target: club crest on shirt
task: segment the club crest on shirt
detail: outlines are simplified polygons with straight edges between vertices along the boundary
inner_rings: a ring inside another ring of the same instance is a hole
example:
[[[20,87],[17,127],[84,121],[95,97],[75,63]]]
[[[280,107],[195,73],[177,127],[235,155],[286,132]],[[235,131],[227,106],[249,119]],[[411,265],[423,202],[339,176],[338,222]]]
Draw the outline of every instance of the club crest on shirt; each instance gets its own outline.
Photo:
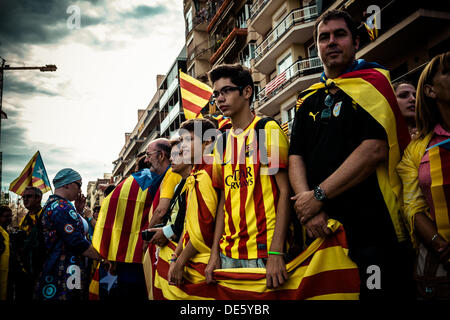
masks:
[[[333,110],[333,115],[336,117],[338,117],[340,113],[341,109],[342,101],[338,102],[337,102],[334,107]]]

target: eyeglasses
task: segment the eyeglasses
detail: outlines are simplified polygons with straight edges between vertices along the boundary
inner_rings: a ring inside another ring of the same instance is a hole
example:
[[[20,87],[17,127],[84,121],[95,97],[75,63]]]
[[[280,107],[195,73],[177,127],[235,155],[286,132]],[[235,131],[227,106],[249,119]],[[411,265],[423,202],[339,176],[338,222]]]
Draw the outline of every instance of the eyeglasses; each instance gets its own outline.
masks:
[[[230,92],[238,90],[240,91],[244,88],[241,86],[226,86],[217,91],[213,91],[212,95],[213,99],[216,99],[221,95],[225,96],[229,94]]]
[[[83,184],[77,181],[72,182],[76,184],[77,184],[77,185],[80,189],[82,185]]]
[[[157,150],[159,151],[150,152],[150,153],[147,152],[145,153],[146,157],[150,157],[151,155],[155,153],[159,153],[161,151]]]

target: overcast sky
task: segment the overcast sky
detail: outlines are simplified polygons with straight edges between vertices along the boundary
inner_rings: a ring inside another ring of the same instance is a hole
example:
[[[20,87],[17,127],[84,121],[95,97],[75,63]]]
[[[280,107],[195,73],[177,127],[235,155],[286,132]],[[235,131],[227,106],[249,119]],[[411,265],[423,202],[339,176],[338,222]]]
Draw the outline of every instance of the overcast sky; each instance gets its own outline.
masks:
[[[105,0],[77,1],[55,0],[0,0],[0,54],[10,66],[40,66],[54,63],[58,68],[56,72],[24,71],[4,71],[3,109],[9,118],[1,122],[1,147],[3,154],[2,190],[6,192],[11,181],[17,177],[37,150],[41,153],[50,181],[61,168],[70,167],[80,172],[83,178],[83,191],[86,195],[87,181],[94,181],[113,169],[112,161],[116,159],[125,141],[124,133],[132,131],[137,121],[137,110],[146,108],[156,90],[156,74],[166,74],[185,43],[183,4],[182,0]],[[77,21],[77,9],[81,14]]]

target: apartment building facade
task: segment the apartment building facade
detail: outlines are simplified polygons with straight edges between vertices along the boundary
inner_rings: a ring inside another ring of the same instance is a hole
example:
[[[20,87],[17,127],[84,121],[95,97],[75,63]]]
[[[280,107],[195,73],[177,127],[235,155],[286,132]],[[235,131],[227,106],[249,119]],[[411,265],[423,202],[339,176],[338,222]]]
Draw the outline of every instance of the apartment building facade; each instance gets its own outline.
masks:
[[[391,80],[406,79],[415,83],[424,65],[435,55],[449,49],[449,21],[448,2],[435,2],[396,0],[272,0],[236,1],[195,1],[189,0],[184,2],[187,29],[188,73],[206,83],[205,73],[217,64],[238,62],[250,68],[255,82],[255,101],[253,107],[256,113],[273,117],[281,123],[288,123],[291,129],[295,111],[295,104],[298,94],[312,84],[318,81],[323,69],[313,38],[313,29],[316,19],[328,10],[339,9],[347,10],[359,25],[358,32],[361,40],[360,48],[355,57],[377,62],[391,70]],[[363,23],[376,13],[379,28],[377,37],[371,40]],[[201,61],[196,49],[196,43],[209,44],[209,51]]]
[[[176,58],[166,75],[157,77],[157,91],[146,109],[138,111],[138,121],[133,131],[125,134],[125,144],[114,162],[113,178],[116,185],[133,172],[138,155],[145,151],[150,141],[158,137],[170,138],[184,120],[178,74],[179,69],[208,84],[207,72],[217,65],[223,63],[240,63],[250,69],[255,83],[255,98],[252,107],[256,114],[275,118],[281,124],[288,124],[291,130],[295,112],[295,104],[299,93],[318,81],[323,69],[313,38],[313,29],[316,20],[328,10],[341,9],[348,11],[359,26],[360,47],[355,57],[379,63],[390,70],[392,81],[404,79],[416,83],[422,69],[434,55],[450,50],[450,14],[447,1],[393,0],[255,0],[251,1],[211,0],[183,0],[183,6],[186,25],[185,32],[186,45]],[[371,40],[363,22],[377,16],[378,36]]]

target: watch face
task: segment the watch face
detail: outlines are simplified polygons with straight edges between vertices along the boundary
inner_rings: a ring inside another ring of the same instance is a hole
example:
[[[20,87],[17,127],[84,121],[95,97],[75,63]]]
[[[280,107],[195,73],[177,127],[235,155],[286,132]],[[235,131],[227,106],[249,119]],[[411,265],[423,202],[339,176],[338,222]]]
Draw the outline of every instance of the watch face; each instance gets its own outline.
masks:
[[[324,200],[325,196],[323,190],[320,190],[322,189],[316,187],[314,190],[314,196],[317,200],[321,201]]]

